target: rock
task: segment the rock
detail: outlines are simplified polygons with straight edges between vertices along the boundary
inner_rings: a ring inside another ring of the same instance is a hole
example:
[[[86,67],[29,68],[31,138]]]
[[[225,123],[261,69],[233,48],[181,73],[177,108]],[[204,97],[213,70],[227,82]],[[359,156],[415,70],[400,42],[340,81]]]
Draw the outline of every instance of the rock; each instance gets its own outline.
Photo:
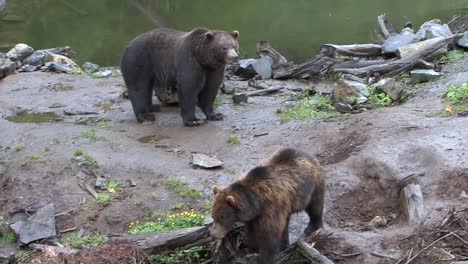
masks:
[[[205,154],[199,153],[193,153],[191,162],[193,166],[198,167],[209,169],[214,168],[220,167],[224,165],[224,163],[216,157],[214,156],[209,156]]]
[[[31,55],[34,51],[35,50],[31,47],[25,44],[21,43],[19,43],[9,51],[8,51],[6,55],[10,60],[15,61],[21,61]]]
[[[6,54],[2,52],[0,52],[0,59],[6,59]]]
[[[356,103],[356,100],[359,95],[357,91],[352,87],[348,85],[345,81],[340,81],[335,84],[335,85],[332,92],[332,99],[335,103],[339,103],[352,104]]]
[[[254,69],[252,64],[256,62],[258,60],[254,59],[250,58],[251,59],[244,59],[239,61],[239,66],[235,72],[233,73],[236,75],[240,77],[245,79],[249,79],[253,78],[257,74],[255,70]]]
[[[46,238],[52,237],[57,235],[55,224],[55,208],[54,203],[50,203],[40,209],[34,214],[25,220],[21,220],[14,223],[9,227],[16,233],[19,242],[23,244],[27,244],[33,241]]]
[[[232,97],[233,102],[234,104],[247,103],[248,101],[248,96],[246,94],[242,94],[243,93],[239,94],[234,94]]]
[[[351,113],[353,112],[353,108],[350,104],[342,103],[336,103],[335,105],[336,111],[340,112],[341,113]]]
[[[362,104],[368,101],[368,97],[363,96],[359,96],[356,101],[357,104]]]
[[[394,35],[385,40],[382,46],[382,54],[391,55],[397,54],[396,53],[397,49],[412,43],[418,42],[421,38],[419,36],[413,33],[406,33],[408,34],[400,35]]]
[[[3,11],[6,7],[6,0],[0,0],[0,11]]]
[[[468,49],[468,31],[466,31],[465,33],[464,31],[463,37],[458,39],[456,43],[461,47],[466,48],[464,49]]]
[[[49,53],[51,54],[53,58],[53,62],[58,63],[64,65],[68,67],[72,70],[76,72],[81,72],[81,68],[71,59],[65,56],[57,54],[55,54]]]
[[[15,72],[16,68],[16,64],[12,61],[8,59],[0,59],[0,79],[2,79],[8,75],[9,75]]]
[[[98,71],[100,67],[99,65],[91,63],[92,62],[85,62],[82,66],[82,68],[85,72],[89,74],[90,73],[92,73]]]
[[[97,189],[106,189],[108,183],[108,179],[105,177],[104,177],[100,176],[102,177],[98,177],[96,178],[95,187]]]
[[[39,50],[35,51],[29,56],[22,61],[23,64],[27,64],[35,66],[40,66],[47,62],[48,62],[53,60],[53,56],[49,53],[43,50]]]
[[[102,70],[104,71],[95,72],[93,75],[94,77],[101,78],[107,77],[111,76],[112,72],[112,70]]]
[[[62,55],[69,58],[73,58],[75,53],[71,47],[68,46],[64,47],[60,47],[43,50],[45,51],[53,54]]]
[[[31,72],[36,71],[38,67],[36,66],[26,64],[22,66],[18,71],[19,72]]]
[[[14,247],[10,247],[2,245],[2,242],[0,242],[0,264],[9,264],[16,263],[15,260],[15,256],[18,251],[18,248]]]
[[[260,75],[262,79],[270,79],[272,75],[272,69],[273,59],[269,57],[264,57],[259,59],[258,59],[253,63],[252,64],[253,68],[258,75]]]
[[[433,19],[422,24],[420,28],[416,34],[419,38],[420,39],[429,39],[439,37],[447,37],[452,35],[452,33],[450,29],[447,24],[442,24],[442,22],[438,19]]]
[[[439,78],[443,76],[443,74],[439,72],[437,72],[433,70],[414,70],[410,72],[411,79],[413,83],[419,83],[424,82],[437,80]]]
[[[46,71],[50,71],[60,73],[67,73],[72,71],[72,68],[71,68],[66,65],[60,63],[52,62],[46,62],[42,68],[41,66],[41,70]]]
[[[358,94],[358,96],[360,96],[369,97],[370,93],[367,85],[366,84],[355,81],[344,80],[344,83],[354,89]]]
[[[388,222],[386,218],[381,216],[377,216],[371,220],[367,225],[367,227],[366,229],[370,230],[378,228],[381,228],[386,226]]]
[[[379,91],[384,92],[389,95],[394,102],[396,102],[400,99],[402,91],[403,91],[403,86],[399,82],[394,79],[388,78],[381,80],[375,84],[374,85],[375,88]]]

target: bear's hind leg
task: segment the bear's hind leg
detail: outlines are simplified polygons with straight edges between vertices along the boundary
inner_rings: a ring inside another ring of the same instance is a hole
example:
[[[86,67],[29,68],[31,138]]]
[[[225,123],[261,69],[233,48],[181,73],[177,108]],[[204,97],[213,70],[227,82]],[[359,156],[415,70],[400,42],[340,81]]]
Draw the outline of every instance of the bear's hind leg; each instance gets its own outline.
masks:
[[[305,210],[309,216],[310,220],[308,225],[304,231],[305,235],[309,235],[323,226],[322,218],[323,214],[323,192],[319,192],[315,191],[308,205],[305,209]]]
[[[150,121],[154,121],[155,119],[154,115],[151,113],[152,101],[152,87],[151,82],[147,81],[140,80],[136,85],[135,89],[128,89],[129,95],[137,121],[140,122],[144,122],[145,120]]]
[[[289,247],[289,216],[286,222],[286,225],[283,230],[282,234],[282,238],[280,246],[280,249],[281,251],[284,250]]]

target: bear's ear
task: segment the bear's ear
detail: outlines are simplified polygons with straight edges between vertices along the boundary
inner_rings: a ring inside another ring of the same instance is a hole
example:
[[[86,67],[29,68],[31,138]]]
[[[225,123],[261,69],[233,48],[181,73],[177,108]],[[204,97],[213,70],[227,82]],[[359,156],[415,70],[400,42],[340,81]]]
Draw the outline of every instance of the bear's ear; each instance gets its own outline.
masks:
[[[215,195],[223,190],[223,188],[217,186],[213,186],[213,194]]]
[[[235,30],[237,31],[234,31],[230,34],[236,39],[237,39],[239,35],[239,31]]]
[[[237,207],[237,203],[235,199],[232,195],[228,195],[225,200],[226,200],[226,201],[228,204],[229,205],[232,207]]]
[[[212,32],[210,31],[206,32],[205,35],[206,39],[211,40],[215,37],[214,36]]]

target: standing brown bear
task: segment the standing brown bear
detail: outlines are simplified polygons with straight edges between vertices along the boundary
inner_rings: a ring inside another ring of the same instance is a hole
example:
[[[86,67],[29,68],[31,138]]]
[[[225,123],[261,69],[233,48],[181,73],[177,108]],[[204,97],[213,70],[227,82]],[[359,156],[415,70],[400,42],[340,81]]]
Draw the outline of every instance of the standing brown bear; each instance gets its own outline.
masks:
[[[130,42],[123,54],[121,62],[121,69],[136,118],[139,122],[156,120],[152,113],[159,110],[159,105],[152,105],[153,90],[177,91],[178,98],[184,125],[189,126],[195,126],[200,124],[200,120],[194,115],[197,102],[208,120],[223,120],[223,114],[213,112],[213,104],[223,79],[225,66],[238,58],[238,44],[237,40],[239,33],[236,31],[229,33],[222,31],[213,31],[203,28],[197,28],[188,33],[165,28],[161,28],[142,34]]]
[[[212,237],[221,238],[234,227],[234,223],[241,222],[246,223],[247,231],[248,246],[259,251],[258,263],[273,263],[275,254],[289,246],[289,236],[288,227],[291,214],[296,213],[305,209],[310,218],[310,222],[305,230],[306,235],[322,227],[322,221],[324,194],[324,181],[318,161],[304,152],[290,148],[279,150],[261,165],[254,168],[244,177],[225,188],[216,187],[212,188],[215,196],[212,208],[213,225],[210,231]]]

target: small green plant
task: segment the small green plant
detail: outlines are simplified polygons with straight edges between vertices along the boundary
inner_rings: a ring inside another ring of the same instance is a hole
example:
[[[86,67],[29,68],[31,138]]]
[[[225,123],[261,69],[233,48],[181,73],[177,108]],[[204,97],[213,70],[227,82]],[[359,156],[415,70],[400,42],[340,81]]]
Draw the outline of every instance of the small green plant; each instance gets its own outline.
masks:
[[[204,225],[204,220],[205,216],[202,214],[196,214],[193,210],[175,214],[171,214],[163,218],[158,217],[155,221],[148,221],[140,223],[139,221],[131,222],[128,226],[129,229],[128,234],[141,234],[153,232],[157,232],[175,230],[185,228],[200,226]]]
[[[88,131],[84,131],[80,133],[79,137],[83,138],[87,138],[88,139],[92,142],[96,142],[98,139],[98,137],[96,135],[96,129],[92,128],[94,129],[92,129]]]
[[[54,145],[60,145],[62,142],[58,139],[54,139],[53,142]]]
[[[232,145],[240,145],[240,141],[236,136],[232,135],[231,134],[228,138],[227,142]]]
[[[96,169],[100,167],[99,163],[92,157],[89,154],[85,153],[80,149],[76,149],[74,153],[74,157],[75,161],[78,161],[80,165],[91,168]]]
[[[454,52],[450,52],[443,56],[438,59],[437,62],[443,62],[443,63],[456,61],[464,58],[467,53],[468,52],[464,52],[452,51]]]
[[[190,263],[203,263],[208,261],[211,253],[208,247],[204,246],[195,246],[186,249],[178,250],[174,252],[160,253],[161,254],[152,255],[148,258],[152,264],[167,264]]]
[[[43,151],[45,152],[49,152],[50,150],[50,148],[46,146],[47,147],[44,147]]]
[[[36,161],[42,158],[41,157],[39,154],[32,154],[28,156],[28,160],[32,161]]]
[[[178,194],[182,197],[199,198],[203,197],[203,193],[195,189],[189,188],[187,187],[187,183],[182,182],[177,180],[166,180],[164,183],[167,188],[173,191]]]
[[[25,146],[21,144],[17,144],[14,146],[14,150],[17,152],[21,151],[25,149]]]
[[[84,247],[95,247],[107,241],[107,237],[103,235],[99,234],[81,236],[81,238],[78,234],[78,233],[74,233],[61,239],[62,244],[72,247],[72,248],[76,248],[80,249]]]
[[[67,73],[71,75],[81,75],[84,73],[80,70],[73,69],[67,72]]]
[[[97,199],[98,203],[104,203],[108,202],[111,198],[111,194],[109,193],[99,193]]]
[[[115,181],[111,179],[110,179],[107,184],[106,187],[107,190],[112,193],[113,192],[115,192],[119,186],[119,184]]]
[[[173,210],[177,210],[182,208],[183,204],[179,202],[179,203],[174,204],[172,207]]]
[[[98,123],[98,127],[102,129],[109,130],[113,129],[112,128],[112,125],[107,122],[102,121]]]
[[[31,154],[27,156],[27,160],[22,163],[21,165],[24,166],[30,166],[35,163],[42,161],[42,159],[40,155],[38,154]]]
[[[288,122],[294,120],[317,119],[324,119],[336,117],[340,115],[335,109],[332,103],[331,99],[325,96],[321,96],[307,97],[307,96],[301,99],[293,106],[282,109],[278,109],[276,113],[280,116],[282,123]]]
[[[370,95],[368,98],[369,103],[372,108],[374,108],[390,106],[393,102],[391,98],[387,93],[383,92],[378,92],[376,88],[372,86],[368,87]]]
[[[20,251],[16,252],[15,257],[16,263],[19,263],[20,264],[24,262],[28,259],[30,253],[28,251],[24,250],[18,250]]]
[[[446,100],[453,104],[459,104],[467,100],[468,100],[468,83],[464,83],[460,85],[453,85],[448,87],[444,93],[443,96]]]

